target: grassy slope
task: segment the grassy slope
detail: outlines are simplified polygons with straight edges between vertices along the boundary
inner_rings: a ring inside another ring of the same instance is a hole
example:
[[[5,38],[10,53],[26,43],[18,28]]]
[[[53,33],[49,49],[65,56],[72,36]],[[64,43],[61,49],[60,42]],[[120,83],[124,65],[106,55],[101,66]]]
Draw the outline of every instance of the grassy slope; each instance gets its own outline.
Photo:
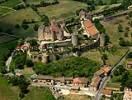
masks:
[[[80,9],[81,8],[85,8],[87,5],[83,3],[78,2],[70,0],[59,0],[60,3],[59,4],[46,7],[42,7],[38,8],[38,9],[40,13],[40,14],[44,15],[45,14],[50,17],[50,18],[56,16],[54,17],[60,18],[64,18],[69,17],[75,15],[75,11]]]
[[[105,52],[108,56],[107,64],[114,66],[121,58],[125,53],[127,50],[128,49],[118,49],[114,52],[106,52],[108,51]],[[103,64],[101,59],[101,55],[99,51],[97,50],[92,51],[94,50],[89,50],[91,51],[84,52],[82,55],[82,56],[97,62],[101,65]]]
[[[40,21],[40,17],[30,8],[26,8],[28,9],[22,9],[12,13],[13,14],[11,14],[0,19],[0,23],[1,22],[7,23],[13,25],[17,24],[21,24],[21,22],[25,19],[29,21],[32,21],[30,20],[34,19],[34,21]]]
[[[21,3],[21,0],[7,0],[7,1],[1,4],[0,5],[9,7],[13,7],[16,6],[16,5]]]
[[[130,33],[132,32],[132,28],[128,25],[128,21],[131,20],[132,18],[129,19],[129,20],[125,18],[127,17],[125,16],[121,16],[123,17],[119,17],[112,20],[108,22],[102,22],[102,23],[104,26],[108,35],[110,36],[110,40],[113,44],[118,46],[119,44],[119,38],[122,37],[129,40],[132,38],[130,38],[130,34],[129,34],[129,38],[125,38],[124,36],[124,32],[118,32],[118,26],[120,23],[123,27],[123,29],[124,31],[126,27],[129,27],[130,29],[129,33]]]
[[[51,91],[47,88],[37,88],[33,87],[33,89],[32,87],[30,91],[27,95],[23,100],[55,100],[55,99],[51,93]]]
[[[16,41],[12,41],[2,44],[0,44],[0,61],[2,59],[4,55],[6,55],[9,50],[10,49],[15,47],[16,43]]]
[[[17,100],[18,95],[19,91],[18,93],[19,90],[15,87],[11,87],[8,83],[7,80],[6,80],[0,76],[0,100]]]

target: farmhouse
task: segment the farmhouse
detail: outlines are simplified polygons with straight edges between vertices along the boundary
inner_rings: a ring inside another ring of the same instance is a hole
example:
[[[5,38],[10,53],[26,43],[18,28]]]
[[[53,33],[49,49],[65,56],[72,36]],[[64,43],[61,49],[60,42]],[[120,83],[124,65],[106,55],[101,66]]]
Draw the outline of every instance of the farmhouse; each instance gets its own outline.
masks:
[[[97,76],[96,76],[92,78],[92,81],[90,85],[90,89],[94,91],[97,91],[99,87],[101,81],[101,77]]]
[[[103,92],[101,93],[107,97],[111,97],[112,95],[112,91],[113,90],[109,89],[104,88],[101,92]]]

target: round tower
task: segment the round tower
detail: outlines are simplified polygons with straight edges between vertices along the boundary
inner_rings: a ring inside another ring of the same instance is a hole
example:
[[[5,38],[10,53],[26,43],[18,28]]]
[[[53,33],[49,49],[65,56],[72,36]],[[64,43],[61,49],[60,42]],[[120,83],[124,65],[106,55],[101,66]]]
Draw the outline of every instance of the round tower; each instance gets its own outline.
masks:
[[[78,35],[76,34],[72,34],[72,44],[73,46],[77,46],[78,44]]]

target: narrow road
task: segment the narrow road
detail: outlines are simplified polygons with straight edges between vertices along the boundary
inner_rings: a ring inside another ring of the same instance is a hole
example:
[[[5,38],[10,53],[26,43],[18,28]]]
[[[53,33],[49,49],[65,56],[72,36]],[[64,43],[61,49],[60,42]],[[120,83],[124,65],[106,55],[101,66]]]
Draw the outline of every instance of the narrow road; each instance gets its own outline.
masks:
[[[14,57],[15,52],[13,51],[11,54],[11,56],[9,56],[5,64],[7,68],[6,69],[8,72],[10,69],[10,65],[12,61],[13,55]]]
[[[94,100],[100,100],[102,96],[101,92],[104,87],[105,87],[107,83],[110,79],[111,76],[118,66],[120,65],[125,61],[126,57],[131,50],[131,48],[129,48],[129,49],[125,54],[120,60],[116,65],[115,63],[115,65],[112,69],[110,74],[109,75],[109,76],[104,77],[101,82],[99,88],[99,89],[96,95]]]

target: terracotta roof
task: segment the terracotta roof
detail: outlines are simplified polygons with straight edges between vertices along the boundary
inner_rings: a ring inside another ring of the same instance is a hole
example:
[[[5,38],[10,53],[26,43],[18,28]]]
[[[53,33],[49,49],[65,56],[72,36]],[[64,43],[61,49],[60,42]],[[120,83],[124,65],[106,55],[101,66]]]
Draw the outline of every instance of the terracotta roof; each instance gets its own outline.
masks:
[[[56,25],[51,25],[50,28],[52,32],[57,32],[55,33],[59,32],[59,27]]]
[[[110,72],[111,68],[110,66],[106,65],[105,65],[100,69],[102,70],[106,73]]]
[[[86,32],[92,36],[96,35],[99,31],[98,31],[93,23],[88,19],[86,20],[84,20],[83,24],[84,22],[84,26],[86,30]]]
[[[104,74],[104,71],[101,69],[99,70],[95,73],[96,76],[100,76],[100,75]]]
[[[81,84],[83,82],[79,79],[81,78],[74,78],[73,80],[73,84]]]
[[[132,65],[132,61],[127,61],[128,66],[129,65]]]
[[[88,83],[88,79],[84,77],[80,77],[82,78],[74,78],[73,80],[73,84],[87,84]]]
[[[104,95],[111,95],[112,94],[112,90],[110,89],[103,89],[102,92]]]
[[[99,83],[100,84],[101,79],[98,75],[96,78],[95,76],[92,80],[91,86],[98,87]]]
[[[105,66],[101,67],[101,69],[96,72],[95,75],[99,76],[100,75],[104,74],[105,73],[109,73],[111,71],[111,67],[107,65],[103,65]]]

